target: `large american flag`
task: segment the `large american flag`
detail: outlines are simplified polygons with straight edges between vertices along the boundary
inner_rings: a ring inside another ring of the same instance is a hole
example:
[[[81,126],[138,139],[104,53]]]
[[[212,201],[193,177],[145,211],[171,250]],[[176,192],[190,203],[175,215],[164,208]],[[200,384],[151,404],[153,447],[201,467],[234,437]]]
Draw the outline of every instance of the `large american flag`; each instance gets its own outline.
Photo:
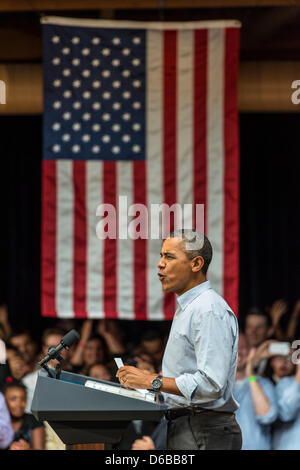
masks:
[[[162,240],[122,238],[100,240],[96,234],[97,218],[96,211],[99,204],[106,203],[118,208],[119,196],[127,196],[129,204],[146,204],[205,204],[205,232],[214,247],[214,257],[208,274],[213,286],[223,296],[236,313],[238,308],[239,159],[237,93],[239,26],[237,21],[179,23],[148,23],[44,17],[43,22],[44,75],[44,108],[42,210],[42,314],[49,317],[72,318],[108,318],[150,320],[172,319],[175,309],[174,294],[163,294],[156,274]]]

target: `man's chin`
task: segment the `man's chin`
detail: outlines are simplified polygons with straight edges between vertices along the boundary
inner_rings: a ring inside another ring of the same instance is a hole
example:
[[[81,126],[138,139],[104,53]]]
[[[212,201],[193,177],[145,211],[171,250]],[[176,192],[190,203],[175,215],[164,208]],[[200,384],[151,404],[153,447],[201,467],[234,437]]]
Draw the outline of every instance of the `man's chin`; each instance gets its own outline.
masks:
[[[163,282],[161,284],[163,292],[167,293],[168,292],[172,292],[172,287],[167,284]]]

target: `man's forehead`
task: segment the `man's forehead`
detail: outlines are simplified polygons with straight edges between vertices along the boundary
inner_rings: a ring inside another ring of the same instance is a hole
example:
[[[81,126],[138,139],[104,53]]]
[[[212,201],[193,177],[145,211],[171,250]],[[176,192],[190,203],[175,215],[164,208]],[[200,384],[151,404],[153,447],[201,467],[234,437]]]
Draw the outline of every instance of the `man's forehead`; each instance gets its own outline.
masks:
[[[161,250],[162,253],[168,252],[172,252],[174,253],[177,251],[182,251],[184,241],[182,239],[173,237],[175,238],[168,238],[164,240]]]
[[[16,342],[30,342],[32,341],[28,334],[26,333],[18,335],[17,335],[11,338],[11,342],[15,341]]]
[[[266,325],[267,324],[267,320],[265,316],[261,315],[259,315],[251,314],[246,317],[246,324]]]

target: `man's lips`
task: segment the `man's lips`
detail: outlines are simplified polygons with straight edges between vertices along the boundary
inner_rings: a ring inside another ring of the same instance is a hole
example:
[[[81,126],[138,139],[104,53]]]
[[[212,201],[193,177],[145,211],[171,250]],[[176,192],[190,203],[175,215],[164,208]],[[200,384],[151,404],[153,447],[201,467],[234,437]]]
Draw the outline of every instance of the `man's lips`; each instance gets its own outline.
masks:
[[[166,279],[166,275],[162,274],[163,273],[158,273],[158,276],[161,282],[162,281],[165,279]]]

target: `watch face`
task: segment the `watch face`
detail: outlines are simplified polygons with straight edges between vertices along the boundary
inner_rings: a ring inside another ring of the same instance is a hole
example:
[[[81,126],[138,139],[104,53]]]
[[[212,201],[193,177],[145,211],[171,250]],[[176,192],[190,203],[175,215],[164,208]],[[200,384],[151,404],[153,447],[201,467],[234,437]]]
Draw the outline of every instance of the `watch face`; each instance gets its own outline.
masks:
[[[159,389],[161,386],[162,385],[161,380],[157,379],[154,379],[152,383],[152,388],[155,389]]]

